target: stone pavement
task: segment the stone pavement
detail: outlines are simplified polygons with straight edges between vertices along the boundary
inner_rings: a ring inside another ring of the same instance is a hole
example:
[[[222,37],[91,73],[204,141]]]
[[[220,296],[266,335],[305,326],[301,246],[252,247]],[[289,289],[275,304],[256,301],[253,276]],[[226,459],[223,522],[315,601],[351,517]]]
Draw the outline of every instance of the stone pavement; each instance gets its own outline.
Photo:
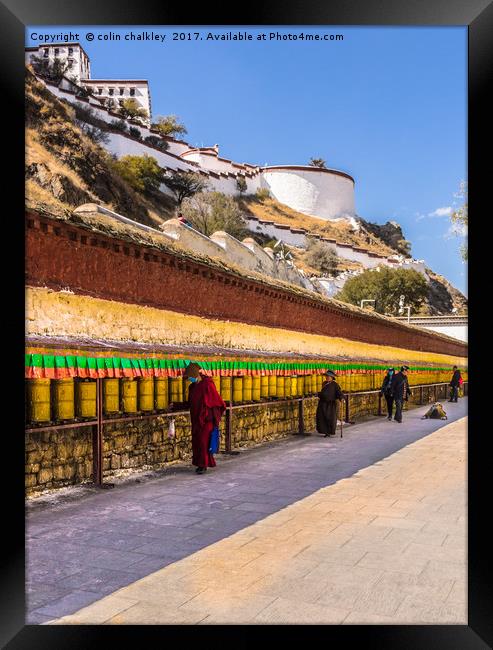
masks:
[[[218,468],[198,477],[188,468],[179,468],[147,483],[119,485],[113,490],[94,493],[78,502],[35,510],[28,515],[27,535],[28,623],[271,623],[466,623],[466,446],[465,417],[468,402],[464,397],[458,404],[446,404],[449,422],[420,420],[424,407],[407,412],[402,425],[379,418],[345,429],[344,438],[297,437],[243,452],[239,457],[221,459]]]

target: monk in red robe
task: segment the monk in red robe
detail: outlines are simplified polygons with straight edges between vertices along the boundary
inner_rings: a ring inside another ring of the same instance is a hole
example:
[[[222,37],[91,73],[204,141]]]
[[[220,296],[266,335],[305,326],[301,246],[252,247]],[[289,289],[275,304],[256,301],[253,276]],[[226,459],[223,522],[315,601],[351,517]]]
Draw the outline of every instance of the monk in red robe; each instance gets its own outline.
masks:
[[[209,451],[211,434],[214,427],[218,426],[226,407],[211,378],[201,374],[199,365],[195,363],[190,363],[185,370],[184,375],[190,381],[188,405],[190,409],[192,429],[192,449],[193,453],[192,464],[197,466],[196,472],[200,474],[204,473],[208,467],[215,467],[216,463],[213,454]]]

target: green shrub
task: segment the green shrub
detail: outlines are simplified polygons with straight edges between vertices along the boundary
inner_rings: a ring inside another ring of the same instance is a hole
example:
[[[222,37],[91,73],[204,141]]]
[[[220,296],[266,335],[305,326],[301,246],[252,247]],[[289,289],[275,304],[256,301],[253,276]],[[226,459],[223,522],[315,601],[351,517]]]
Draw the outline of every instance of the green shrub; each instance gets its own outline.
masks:
[[[129,135],[135,138],[140,140],[142,139],[141,132],[138,128],[130,126],[129,129]]]
[[[113,164],[114,168],[122,178],[128,182],[134,189],[142,192],[146,192],[158,190],[163,179],[163,171],[159,166],[156,159],[148,155],[138,156],[127,155],[122,157]]]
[[[124,120],[114,120],[110,123],[110,127],[114,130],[122,132],[127,132],[128,130],[127,124],[126,124]]]

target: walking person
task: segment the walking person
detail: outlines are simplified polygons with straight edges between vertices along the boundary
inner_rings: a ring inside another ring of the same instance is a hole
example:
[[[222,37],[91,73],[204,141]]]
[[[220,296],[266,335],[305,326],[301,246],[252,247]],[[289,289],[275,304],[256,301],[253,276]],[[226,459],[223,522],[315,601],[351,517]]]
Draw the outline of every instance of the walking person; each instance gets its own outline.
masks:
[[[460,371],[457,366],[453,366],[453,375],[449,385],[450,385],[451,389],[451,394],[449,402],[458,402],[458,397],[459,387],[462,383],[462,379]]]
[[[385,398],[387,406],[388,416],[387,420],[391,421],[393,412],[393,405],[394,399],[392,395],[391,387],[392,379],[395,373],[395,369],[393,367],[389,367],[385,376],[380,390],[380,394]]]
[[[396,408],[394,419],[397,423],[402,423],[402,410],[404,401],[407,401],[411,391],[408,383],[407,374],[409,367],[405,365],[401,367],[400,372],[394,375],[391,382],[391,390],[393,398],[395,402]]]
[[[318,433],[324,434],[324,437],[335,436],[337,423],[337,401],[342,400],[344,396],[339,385],[335,380],[336,376],[333,371],[327,370],[325,374],[326,380],[323,384],[321,392],[318,393],[319,401],[316,413],[316,429]]]
[[[184,375],[190,382],[188,403],[190,410],[192,429],[192,464],[197,467],[196,474],[203,474],[210,467],[215,467],[216,463],[213,454],[209,451],[212,431],[218,426],[226,407],[211,378],[201,374],[201,367],[196,363],[191,363],[185,368]]]

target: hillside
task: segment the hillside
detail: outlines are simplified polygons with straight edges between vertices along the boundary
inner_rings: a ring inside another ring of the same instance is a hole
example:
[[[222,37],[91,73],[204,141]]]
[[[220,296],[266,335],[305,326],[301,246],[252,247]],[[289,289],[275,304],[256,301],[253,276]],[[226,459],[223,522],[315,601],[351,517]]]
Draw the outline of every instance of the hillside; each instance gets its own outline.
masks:
[[[260,219],[269,220],[288,225],[294,228],[302,228],[314,233],[346,243],[363,247],[373,252],[388,255],[396,254],[397,250],[388,245],[385,241],[368,230],[363,225],[357,232],[349,222],[343,221],[326,221],[300,213],[283,204],[269,198],[265,199],[259,199],[255,196],[246,196],[239,203],[245,213],[250,214]]]
[[[174,209],[172,201],[162,193],[143,195],[134,191],[113,169],[111,156],[102,148],[81,131],[75,122],[75,111],[70,105],[57,99],[26,69],[26,155],[25,164],[26,186],[26,207],[45,208],[53,213],[62,214],[73,209],[82,203],[95,202],[144,224],[154,226],[171,217]]]
[[[75,208],[82,204],[95,202],[136,221],[154,227],[176,215],[174,201],[160,191],[136,192],[117,172],[110,154],[80,129],[77,123],[74,107],[64,101],[60,101],[37,80],[30,70],[26,68],[26,151],[25,166],[26,188],[26,207],[48,212],[62,217],[70,215]],[[342,220],[329,222],[302,214],[270,198],[260,199],[255,196],[247,196],[237,200],[244,213],[311,232],[384,255],[409,254],[409,243],[405,240],[400,225],[390,221],[382,226],[359,219],[357,229],[350,223]],[[460,313],[467,311],[467,299],[444,278],[430,271],[430,296],[421,313],[438,314],[450,313],[454,307]],[[292,249],[295,264],[309,275],[319,276],[320,272],[308,264],[303,251]],[[363,269],[359,263],[339,258],[336,272]],[[262,245],[266,245],[266,238],[252,233],[253,237]]]

